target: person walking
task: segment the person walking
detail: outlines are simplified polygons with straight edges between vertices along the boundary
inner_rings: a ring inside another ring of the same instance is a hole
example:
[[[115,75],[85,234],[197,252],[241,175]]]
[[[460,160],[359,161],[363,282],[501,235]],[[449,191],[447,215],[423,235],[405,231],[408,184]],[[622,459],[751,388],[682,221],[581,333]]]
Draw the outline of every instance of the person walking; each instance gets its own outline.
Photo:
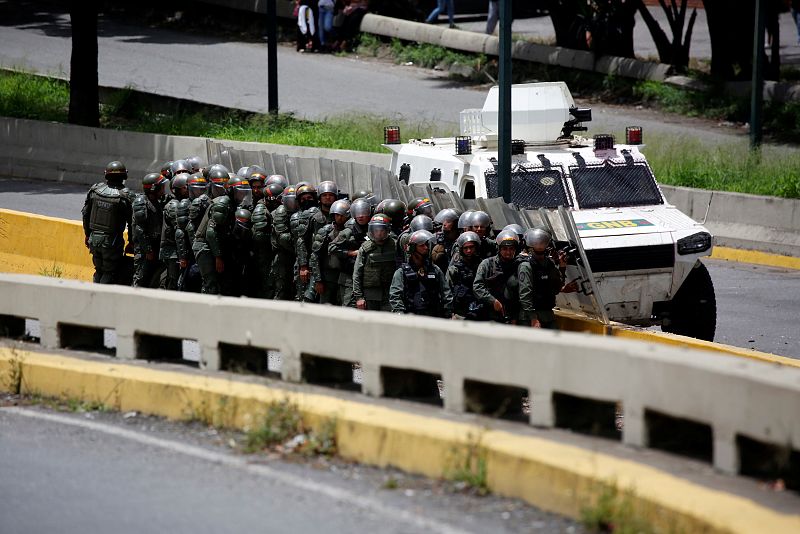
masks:
[[[431,12],[426,19],[425,22],[431,24],[436,22],[440,14],[446,9],[450,28],[455,28],[454,17],[454,0],[437,0],[437,5]]]

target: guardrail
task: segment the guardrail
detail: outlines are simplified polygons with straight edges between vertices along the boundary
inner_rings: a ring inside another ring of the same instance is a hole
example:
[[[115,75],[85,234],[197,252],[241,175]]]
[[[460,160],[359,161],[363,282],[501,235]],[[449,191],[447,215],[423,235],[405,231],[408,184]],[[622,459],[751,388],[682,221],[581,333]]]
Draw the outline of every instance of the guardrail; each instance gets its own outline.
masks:
[[[0,328],[7,335],[22,335],[26,318],[39,320],[42,346],[48,348],[103,347],[103,329],[115,329],[117,359],[180,359],[181,340],[192,339],[200,343],[200,367],[210,370],[266,364],[267,350],[280,350],[283,359],[280,375],[283,380],[357,388],[352,381],[353,364],[360,364],[363,378],[360,387],[363,394],[440,403],[436,380],[444,381],[443,408],[456,412],[470,412],[526,419],[530,424],[546,427],[559,426],[620,439],[628,445],[666,448],[677,440],[692,447],[692,454],[711,461],[720,470],[735,474],[754,461],[753,450],[763,459],[763,444],[783,451],[800,450],[800,369],[606,337],[334,308],[325,306],[172,293],[3,273],[0,277]],[[625,415],[621,434],[615,426],[620,409]],[[527,397],[531,413],[523,415],[522,403]]]

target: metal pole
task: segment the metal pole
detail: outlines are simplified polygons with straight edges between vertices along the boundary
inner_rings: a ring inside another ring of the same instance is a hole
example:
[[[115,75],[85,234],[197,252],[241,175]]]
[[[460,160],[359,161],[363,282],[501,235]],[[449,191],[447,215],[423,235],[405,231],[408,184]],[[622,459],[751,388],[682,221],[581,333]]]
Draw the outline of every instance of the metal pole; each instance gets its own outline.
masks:
[[[512,71],[511,50],[512,0],[499,0],[500,14],[499,21],[500,25],[499,70],[499,113],[498,124],[499,128],[498,149],[498,175],[499,191],[506,203],[511,201],[511,93]]]
[[[753,55],[753,64],[751,88],[750,144],[751,150],[758,149],[762,142],[762,118],[763,96],[763,63],[765,30],[764,9],[763,0],[755,0],[755,25]]]
[[[268,69],[267,74],[268,80],[268,109],[269,113],[278,114],[278,81],[277,48],[277,25],[276,0],[267,0],[267,28],[268,50]]]

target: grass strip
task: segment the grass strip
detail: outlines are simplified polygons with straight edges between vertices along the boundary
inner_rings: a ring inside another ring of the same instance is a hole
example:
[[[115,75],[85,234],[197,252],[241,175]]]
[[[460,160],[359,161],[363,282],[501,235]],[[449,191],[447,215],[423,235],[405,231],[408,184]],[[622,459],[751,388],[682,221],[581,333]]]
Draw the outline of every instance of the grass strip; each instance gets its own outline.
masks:
[[[243,112],[224,112],[214,109],[189,113],[180,112],[168,115],[147,110],[140,106],[126,105],[125,91],[120,91],[119,98],[101,107],[101,125],[108,128],[172,135],[189,135],[223,139],[375,152],[382,153],[383,126],[399,122],[404,138],[453,135],[447,126],[421,122],[413,123],[368,114],[337,116],[318,122],[300,119],[289,114],[266,115]],[[681,138],[655,135],[648,135],[648,144],[644,151],[659,181],[665,184],[800,199],[800,156],[794,151],[784,151],[779,147],[765,146],[760,153],[749,153],[745,142],[721,146],[707,146]],[[0,75],[0,115],[20,118],[66,122],[69,98],[69,87],[67,82],[19,72]]]

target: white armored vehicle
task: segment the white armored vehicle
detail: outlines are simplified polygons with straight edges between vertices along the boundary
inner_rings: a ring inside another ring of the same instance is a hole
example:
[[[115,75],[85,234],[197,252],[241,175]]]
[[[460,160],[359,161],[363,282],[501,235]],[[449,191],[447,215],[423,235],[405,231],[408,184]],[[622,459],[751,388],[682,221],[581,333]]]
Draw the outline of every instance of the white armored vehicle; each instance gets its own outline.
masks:
[[[581,124],[591,120],[591,110],[577,108],[564,82],[512,85],[512,152],[511,197],[513,206],[520,210],[514,222],[545,225],[555,234],[558,246],[571,250],[572,260],[566,276],[579,280],[582,290],[577,294],[559,295],[560,308],[580,310],[598,318],[645,326],[660,324],[665,331],[713,340],[716,322],[716,306],[713,285],[707,271],[698,259],[711,254],[712,237],[708,230],[667,202],[641,149],[642,128],[627,127],[625,144],[616,144],[612,135],[597,135],[591,140],[573,134],[587,129]],[[398,130],[387,128],[385,146],[392,151],[391,171],[410,187],[430,186],[430,192],[451,193],[467,205],[498,197],[498,87],[493,87],[482,109],[463,110],[460,119],[461,135],[454,138],[414,139],[401,144]]]

